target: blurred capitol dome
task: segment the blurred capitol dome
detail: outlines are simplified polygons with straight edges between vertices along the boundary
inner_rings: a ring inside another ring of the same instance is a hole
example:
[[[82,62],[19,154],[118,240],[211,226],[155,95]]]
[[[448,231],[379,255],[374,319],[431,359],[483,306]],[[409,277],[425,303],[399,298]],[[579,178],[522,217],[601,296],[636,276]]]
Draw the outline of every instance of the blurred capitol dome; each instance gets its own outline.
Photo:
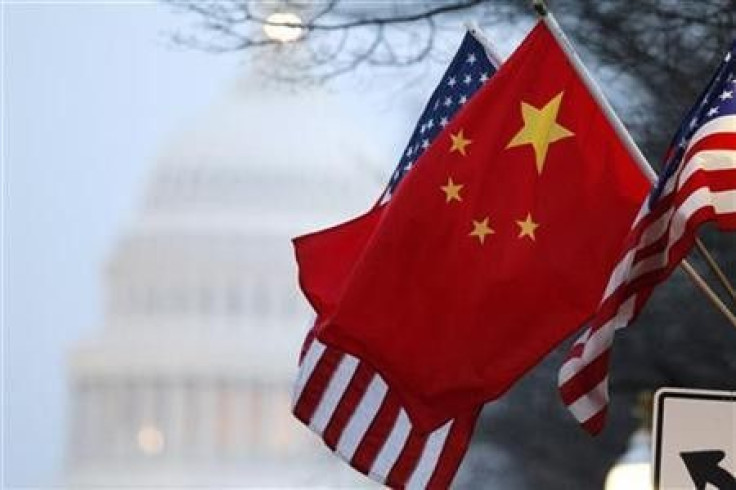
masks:
[[[337,461],[308,430],[297,423],[290,414],[290,390],[299,351],[311,313],[298,291],[290,239],[295,235],[340,222],[368,209],[380,192],[382,172],[390,170],[391,159],[382,158],[377,145],[324,89],[313,87],[291,92],[252,73],[174,140],[153,168],[141,211],[116,244],[104,275],[105,298],[103,327],[73,351],[70,361],[71,416],[68,431],[68,484],[72,486],[261,486],[354,485],[368,482]]]

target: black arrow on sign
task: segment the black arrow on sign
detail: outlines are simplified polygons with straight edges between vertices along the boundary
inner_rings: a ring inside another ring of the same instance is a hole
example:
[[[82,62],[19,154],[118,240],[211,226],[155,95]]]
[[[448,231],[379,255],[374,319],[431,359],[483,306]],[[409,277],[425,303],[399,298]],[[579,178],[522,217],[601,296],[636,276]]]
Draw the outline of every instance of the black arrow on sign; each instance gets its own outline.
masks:
[[[717,450],[707,451],[685,452],[680,453],[686,467],[697,490],[705,490],[705,486],[709,483],[720,490],[736,490],[736,478],[726,470],[719,466],[720,461],[724,459],[725,455],[724,451]]]

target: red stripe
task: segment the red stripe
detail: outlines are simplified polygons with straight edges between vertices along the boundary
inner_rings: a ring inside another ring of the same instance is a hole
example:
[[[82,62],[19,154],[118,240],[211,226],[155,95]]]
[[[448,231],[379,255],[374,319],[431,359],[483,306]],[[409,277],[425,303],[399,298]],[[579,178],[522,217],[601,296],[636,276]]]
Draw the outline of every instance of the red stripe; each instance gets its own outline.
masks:
[[[470,413],[461,415],[455,419],[439,457],[436,467],[427,485],[427,489],[443,489],[450,488],[452,481],[467,450],[481,407],[479,407]]]
[[[676,206],[678,207],[695,192],[703,188],[713,192],[719,192],[732,190],[736,190],[736,169],[718,170],[711,171],[700,168],[692,173],[685,184],[677,192]]]
[[[342,358],[343,354],[337,350],[327,347],[314,369],[302,392],[302,393],[294,408],[294,416],[308,426],[316,408],[321,400],[329,382]]]
[[[368,428],[353,457],[350,464],[356,469],[364,474],[368,474],[377,455],[386,441],[398,417],[400,406],[398,397],[390,391],[388,391],[374,419]]]
[[[389,473],[385,483],[392,488],[403,488],[414,470],[422,453],[429,433],[420,433],[414,429],[412,429],[402,450],[396,462]]]
[[[683,158],[683,161],[688,162],[698,153],[702,151],[715,150],[736,150],[736,134],[729,132],[722,133],[711,134],[701,139],[687,151]]]
[[[736,231],[736,213],[730,213],[726,214],[721,214],[718,216],[717,223],[720,230],[725,231]]]
[[[685,229],[681,238],[670,245],[669,253],[664,267],[654,270],[642,275],[628,285],[626,289],[633,294],[646,287],[653,287],[666,279],[679,264],[692,247],[695,240],[695,233],[698,226],[707,221],[713,220],[716,216],[713,207],[708,205],[701,208],[691,215],[686,224]]]
[[[671,208],[678,208],[694,193],[704,188],[714,192],[718,192],[736,189],[736,169],[730,170],[709,171],[702,169],[697,169],[690,177],[684,186],[680,189],[668,200],[666,208],[660,208],[659,202],[657,206],[660,215],[663,214]],[[638,251],[635,258],[635,263],[664,250],[668,243],[668,231],[672,224],[671,218],[665,231],[659,239]],[[654,222],[647,218],[646,222]]]
[[[650,210],[646,215],[639,220],[629,233],[624,241],[621,249],[625,252],[621,254],[619,261],[631,250],[638,247],[641,239],[641,235],[668,210],[674,196],[670,194],[658,200],[654,209]]]
[[[588,393],[604,380],[607,375],[610,356],[610,348],[606,350],[585,366],[566,382],[559,387],[560,396],[566,405],[570,405],[584,395]]]
[[[666,247],[669,241],[669,237],[668,233],[672,222],[670,221],[661,236],[653,242],[637,251],[634,257],[633,264],[635,264],[650,257],[660,254]]]
[[[674,207],[678,207],[694,192],[701,188],[705,187],[715,192],[727,191],[736,189],[736,169],[716,170],[708,170],[701,168],[692,173],[685,185],[659,200],[649,214],[640,220],[636,227],[630,232],[628,237],[625,241],[625,249],[626,253],[633,248],[638,247],[643,232],[663,215]],[[653,245],[649,245],[637,253],[637,260],[651,253],[648,249],[656,247]],[[671,220],[667,224],[667,230],[671,224]],[[624,252],[621,257],[625,256]]]
[[[310,329],[305,337],[299,356],[298,362],[298,366],[301,367],[305,356],[308,351],[311,347],[315,339],[315,335],[314,326],[317,321],[315,318],[313,325]]]
[[[718,192],[736,190],[736,159],[734,162],[734,168],[715,170],[709,170],[699,169],[692,175],[702,174],[704,179],[707,183],[707,187],[711,189],[714,192]]]
[[[365,363],[361,362],[357,368],[323,434],[323,440],[330,449],[334,451],[338,441],[345,427],[354,413],[357,406],[360,402],[369,384],[375,375],[374,371]]]
[[[568,352],[566,359],[567,360],[574,358],[578,358],[581,357],[584,350],[584,347],[587,342],[575,343]]]
[[[581,425],[586,431],[592,435],[596,435],[601,432],[605,424],[607,413],[608,407],[604,406],[600,411],[583,423]]]

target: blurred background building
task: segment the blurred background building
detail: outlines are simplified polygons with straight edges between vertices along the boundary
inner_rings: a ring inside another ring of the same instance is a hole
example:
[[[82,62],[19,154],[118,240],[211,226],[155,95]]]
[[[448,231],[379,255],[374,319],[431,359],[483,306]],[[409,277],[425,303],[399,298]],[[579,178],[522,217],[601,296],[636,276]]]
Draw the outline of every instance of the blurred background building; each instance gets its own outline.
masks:
[[[339,462],[290,413],[290,393],[301,343],[308,328],[310,309],[299,295],[289,239],[316,226],[332,224],[371,205],[365,198],[378,195],[378,180],[368,173],[380,165],[377,152],[324,89],[303,87],[296,91],[268,83],[253,69],[197,122],[175,138],[152,169],[142,208],[133,225],[120,234],[104,272],[105,303],[103,323],[93,336],[76,346],[70,360],[71,404],[67,454],[69,486],[244,486],[367,485],[368,481]]]

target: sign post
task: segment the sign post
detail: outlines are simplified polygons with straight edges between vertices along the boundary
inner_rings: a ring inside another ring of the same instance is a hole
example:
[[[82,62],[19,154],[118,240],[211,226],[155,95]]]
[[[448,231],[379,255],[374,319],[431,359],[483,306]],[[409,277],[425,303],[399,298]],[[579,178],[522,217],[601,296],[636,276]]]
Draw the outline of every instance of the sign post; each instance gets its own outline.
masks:
[[[655,490],[704,490],[709,489],[736,490],[736,391],[715,391],[667,388],[662,388],[655,395],[653,434],[653,477]]]

